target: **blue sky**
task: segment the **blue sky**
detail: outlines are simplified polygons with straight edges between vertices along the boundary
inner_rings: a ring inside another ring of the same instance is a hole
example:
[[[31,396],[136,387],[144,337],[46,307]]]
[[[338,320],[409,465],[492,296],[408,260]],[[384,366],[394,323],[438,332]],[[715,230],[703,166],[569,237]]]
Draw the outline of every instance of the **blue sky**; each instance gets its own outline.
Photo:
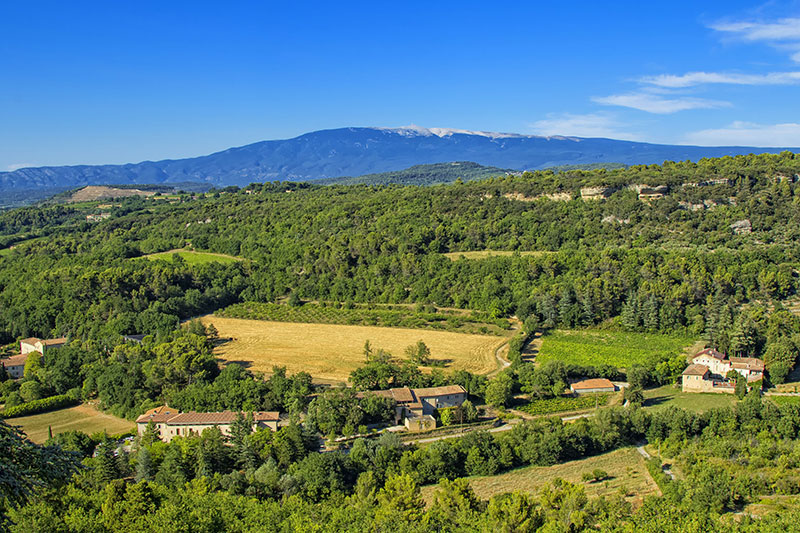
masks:
[[[714,145],[800,146],[800,2],[567,2],[205,2],[47,2],[5,0],[0,6],[0,170],[39,165],[133,162],[200,155],[265,139],[288,138],[313,130],[351,126],[422,126],[549,135],[597,136],[653,142]]]

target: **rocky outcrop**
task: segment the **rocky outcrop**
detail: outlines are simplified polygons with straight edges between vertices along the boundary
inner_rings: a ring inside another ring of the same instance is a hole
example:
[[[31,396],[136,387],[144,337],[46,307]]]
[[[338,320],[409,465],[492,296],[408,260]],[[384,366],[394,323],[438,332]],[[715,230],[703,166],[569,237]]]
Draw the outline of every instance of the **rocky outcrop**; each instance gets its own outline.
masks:
[[[639,199],[642,200],[650,200],[663,198],[669,191],[669,187],[666,185],[653,186],[641,184],[634,184],[627,187],[629,189],[636,191]]]
[[[603,199],[607,198],[619,189],[615,187],[586,187],[580,189],[581,199]]]
[[[745,234],[750,234],[752,231],[752,227],[751,223],[749,219],[745,219],[733,223],[729,226],[733,230],[734,234],[740,235]]]

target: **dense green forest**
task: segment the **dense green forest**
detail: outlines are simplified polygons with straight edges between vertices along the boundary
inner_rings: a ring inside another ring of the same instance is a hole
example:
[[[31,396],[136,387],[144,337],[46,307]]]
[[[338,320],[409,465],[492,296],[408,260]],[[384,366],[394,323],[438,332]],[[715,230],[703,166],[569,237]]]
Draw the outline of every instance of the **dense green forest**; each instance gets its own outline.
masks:
[[[355,177],[342,177],[314,180],[310,183],[325,185],[386,185],[395,184],[409,186],[426,186],[452,183],[458,181],[471,181],[507,175],[518,175],[522,172],[511,169],[503,169],[496,167],[486,166],[471,162],[449,162],[432,164],[416,165],[403,170],[364,175]],[[566,165],[547,168],[547,170],[555,173],[582,170],[609,169],[608,170],[626,168],[626,165],[618,163],[594,163],[592,164]]]
[[[603,170],[531,173],[468,183],[429,187],[316,186],[286,183],[255,184],[242,191],[232,189],[178,204],[159,205],[139,199],[126,199],[107,222],[87,224],[81,210],[65,207],[19,209],[0,214],[0,238],[17,247],[0,255],[0,343],[30,335],[68,334],[102,340],[121,333],[152,332],[190,316],[241,301],[269,302],[293,292],[302,298],[369,303],[424,303],[481,310],[495,316],[531,317],[547,328],[596,325],[615,318],[630,330],[705,333],[725,349],[758,355],[766,348],[763,341],[751,338],[741,347],[733,334],[738,322],[764,322],[768,310],[794,296],[798,286],[800,215],[797,176],[800,160],[788,153]],[[187,246],[239,256],[251,261],[228,265],[147,264],[130,260],[140,255]],[[452,261],[441,253],[487,249],[537,251],[542,254]],[[642,200],[629,185],[668,185],[671,191],[660,199]],[[582,187],[616,187],[606,200],[578,199]],[[730,225],[748,220],[751,232],[735,231]],[[572,200],[555,200],[544,195],[567,194]],[[47,240],[18,241],[45,234]]]
[[[331,185],[384,185],[395,184],[423,186],[455,182],[456,180],[469,181],[482,179],[514,173],[512,169],[503,169],[470,162],[449,162],[432,164],[416,165],[403,170],[364,175],[355,177],[349,177],[327,178],[313,181],[314,184]]]
[[[686,364],[681,353],[625,367],[579,367],[554,360],[536,367],[519,356],[527,333],[550,328],[589,328],[672,334],[702,339],[726,353],[764,357],[771,384],[781,383],[795,366],[800,344],[800,321],[796,312],[800,282],[800,156],[784,153],[610,169],[548,171],[426,187],[268,183],[228,189],[166,203],[126,197],[107,221],[87,223],[93,205],[27,207],[0,213],[0,342],[11,355],[22,337],[68,336],[69,345],[28,361],[23,380],[0,379],[0,396],[5,407],[30,406],[44,398],[97,400],[101,407],[129,419],[164,401],[181,410],[280,410],[293,420],[277,432],[237,433],[228,442],[214,431],[166,444],[152,438],[137,440],[131,449],[117,449],[115,440],[63,433],[41,448],[0,422],[0,456],[18,460],[8,477],[0,476],[2,527],[17,531],[130,531],[193,522],[196,530],[537,531],[791,530],[799,515],[791,508],[757,519],[732,513],[764,496],[800,494],[796,460],[800,407],[747,396],[733,408],[697,415],[674,409],[640,410],[641,387],[672,383]],[[387,354],[370,359],[350,376],[355,390],[461,383],[474,401],[502,408],[521,392],[540,402],[558,397],[570,378],[602,376],[630,381],[629,407],[600,409],[593,419],[570,424],[544,419],[524,423],[500,436],[480,431],[427,446],[404,446],[390,436],[356,441],[348,452],[316,453],[317,437],[359,433],[366,425],[392,419],[394,404],[372,394],[345,390],[315,391],[308,373],[289,375],[279,367],[266,379],[234,364],[221,369],[211,353],[216,334],[189,318],[222,309],[304,316],[325,310],[323,303],[358,317],[379,316],[371,304],[417,304],[387,319],[429,323],[452,316],[436,308],[466,308],[486,322],[516,316],[525,329],[511,341],[511,366],[491,379],[466,373],[427,372]],[[634,511],[623,498],[588,499],[580,486],[558,482],[538,495],[512,494],[481,502],[459,477],[492,474],[528,464],[549,465],[644,441],[661,444],[664,455],[680,465],[687,479],[671,481],[654,474],[664,492]],[[144,255],[186,247],[241,257],[243,262],[188,264],[175,254],[170,261],[137,259]],[[497,250],[538,253],[453,260],[444,253]],[[417,486],[442,481],[432,506],[423,508]],[[122,343],[124,334],[147,334],[142,345]]]

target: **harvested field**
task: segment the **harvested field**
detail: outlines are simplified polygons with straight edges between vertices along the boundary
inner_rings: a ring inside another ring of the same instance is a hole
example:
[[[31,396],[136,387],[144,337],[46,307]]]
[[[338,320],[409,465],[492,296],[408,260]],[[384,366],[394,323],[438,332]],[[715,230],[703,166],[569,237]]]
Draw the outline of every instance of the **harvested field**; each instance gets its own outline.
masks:
[[[346,380],[350,372],[364,363],[363,346],[368,339],[374,350],[383,349],[399,358],[404,356],[404,348],[421,340],[430,348],[432,359],[447,360],[445,369],[449,371],[463,369],[474,373],[485,374],[498,367],[494,351],[508,341],[504,337],[415,329],[325,324],[306,324],[225,318],[208,315],[200,319],[205,324],[213,323],[222,339],[233,338],[215,348],[215,353],[224,361],[241,363],[256,371],[271,372],[273,365],[286,366],[289,373],[304,371],[324,380]]]
[[[503,474],[468,478],[471,486],[479,498],[486,500],[496,495],[516,491],[537,493],[547,484],[558,478],[584,486],[587,496],[592,497],[609,495],[624,488],[630,502],[639,503],[645,496],[660,493],[659,489],[649,474],[643,458],[635,448],[623,448],[605,454],[547,467],[530,466],[517,469]],[[596,482],[582,481],[582,474],[597,469],[604,470],[610,476],[607,480]],[[431,504],[437,485],[422,486],[423,497],[427,503]]]
[[[148,191],[137,189],[126,189],[104,186],[86,186],[72,194],[68,201],[72,203],[88,201],[94,201],[102,199],[125,197],[138,196],[146,197],[155,195],[157,191]]]
[[[48,439],[48,426],[52,429],[53,435],[66,431],[77,430],[90,434],[105,431],[110,435],[123,433],[135,428],[135,423],[99,411],[90,405],[84,404],[73,407],[24,417],[9,419],[8,423],[15,426],[20,426],[32,441],[40,444]]]

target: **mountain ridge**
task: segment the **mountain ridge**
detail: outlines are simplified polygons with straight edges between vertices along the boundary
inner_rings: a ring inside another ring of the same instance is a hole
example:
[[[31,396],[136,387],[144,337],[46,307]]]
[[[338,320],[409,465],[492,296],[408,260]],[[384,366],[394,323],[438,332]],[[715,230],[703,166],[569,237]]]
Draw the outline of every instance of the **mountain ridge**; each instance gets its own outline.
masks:
[[[214,186],[245,185],[254,182],[281,180],[305,181],[397,171],[417,165],[470,160],[480,165],[519,170],[533,170],[556,166],[614,162],[628,165],[658,163],[668,160],[678,161],[752,153],[777,153],[787,148],[723,147],[706,147],[683,145],[665,145],[608,139],[559,136],[541,136],[414,126],[400,128],[376,128],[354,127],[314,131],[290,139],[262,141],[197,157],[112,165],[87,165],[32,167],[0,173],[0,192],[49,187],[69,188],[87,185],[122,184],[159,184],[190,181],[207,183]]]

